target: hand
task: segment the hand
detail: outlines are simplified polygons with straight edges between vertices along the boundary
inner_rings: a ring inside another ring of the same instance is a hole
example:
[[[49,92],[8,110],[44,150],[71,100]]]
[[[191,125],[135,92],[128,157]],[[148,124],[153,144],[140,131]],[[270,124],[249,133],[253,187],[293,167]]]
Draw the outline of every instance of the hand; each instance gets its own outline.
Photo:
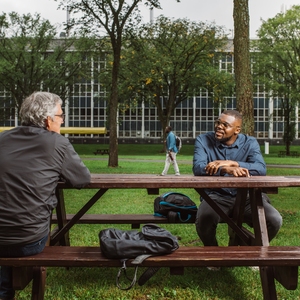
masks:
[[[207,174],[211,175],[215,175],[218,171],[221,166],[222,168],[222,172],[224,167],[235,167],[235,168],[239,167],[239,165],[236,161],[228,160],[218,160],[208,163],[205,169]]]
[[[223,174],[225,173],[231,175],[235,177],[250,177],[250,175],[248,169],[239,167],[223,167],[221,173]]]

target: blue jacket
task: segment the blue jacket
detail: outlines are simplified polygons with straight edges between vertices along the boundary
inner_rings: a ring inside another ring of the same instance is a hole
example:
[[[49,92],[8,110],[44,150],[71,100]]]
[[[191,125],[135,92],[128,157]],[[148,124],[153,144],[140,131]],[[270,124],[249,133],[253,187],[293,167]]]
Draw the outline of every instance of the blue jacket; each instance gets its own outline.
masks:
[[[170,131],[167,136],[166,143],[166,147],[167,151],[171,151],[177,153],[178,151],[178,150],[176,146],[176,138],[173,132],[171,131]]]

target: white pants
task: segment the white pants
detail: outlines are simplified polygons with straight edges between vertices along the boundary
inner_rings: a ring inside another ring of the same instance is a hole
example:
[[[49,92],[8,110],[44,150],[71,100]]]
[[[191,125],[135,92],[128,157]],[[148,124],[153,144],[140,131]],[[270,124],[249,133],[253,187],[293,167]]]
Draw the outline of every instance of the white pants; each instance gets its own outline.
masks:
[[[162,172],[162,175],[166,175],[168,172],[170,165],[171,164],[173,164],[174,170],[176,172],[174,173],[179,175],[179,169],[176,159],[176,154],[178,154],[174,152],[170,152],[170,153],[172,157],[172,160],[170,157],[169,153],[166,154],[166,157],[164,169]]]

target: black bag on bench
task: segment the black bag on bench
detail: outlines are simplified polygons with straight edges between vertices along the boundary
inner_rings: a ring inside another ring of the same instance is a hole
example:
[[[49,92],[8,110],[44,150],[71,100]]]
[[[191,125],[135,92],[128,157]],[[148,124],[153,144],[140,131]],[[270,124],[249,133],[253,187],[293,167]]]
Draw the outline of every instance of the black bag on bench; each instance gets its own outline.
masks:
[[[122,265],[118,272],[116,283],[118,287],[123,290],[127,290],[134,286],[136,282],[137,272],[138,267],[147,257],[168,254],[179,248],[177,237],[173,236],[170,232],[162,228],[155,224],[145,224],[140,232],[136,230],[121,230],[113,228],[110,228],[100,231],[99,236],[100,244],[100,248],[103,255],[108,258],[121,259]],[[160,268],[149,268],[141,276],[138,284],[142,285]],[[126,260],[133,259],[132,264],[136,265],[133,279],[128,278],[126,272]],[[119,281],[122,273],[123,272],[127,279],[131,281],[130,285],[122,288]]]
[[[186,195],[181,193],[175,192],[167,192],[158,197],[154,201],[154,216],[167,217],[169,222],[172,223],[195,222],[195,218],[197,213],[197,207],[195,203]]]

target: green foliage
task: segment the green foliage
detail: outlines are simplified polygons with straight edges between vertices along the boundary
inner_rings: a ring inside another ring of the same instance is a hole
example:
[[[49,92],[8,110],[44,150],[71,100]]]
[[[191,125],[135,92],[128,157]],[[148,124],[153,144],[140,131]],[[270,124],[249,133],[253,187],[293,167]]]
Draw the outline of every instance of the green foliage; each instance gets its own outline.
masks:
[[[281,116],[284,122],[284,141],[288,152],[291,143],[295,137],[295,132],[296,108],[300,99],[300,89],[299,84],[300,74],[299,61],[300,43],[299,36],[300,24],[299,20],[300,6],[293,6],[291,9],[280,13],[264,22],[258,31],[258,35],[259,39],[253,43],[253,49],[256,53],[255,55],[254,74],[260,82],[273,97],[278,97],[281,110]],[[275,114],[273,117],[276,118]]]
[[[29,14],[21,16],[14,12],[7,15],[4,12],[0,17],[0,76],[1,88],[5,89],[10,95],[9,99],[4,99],[4,101],[13,99],[14,103],[12,106],[20,106],[25,97],[38,90],[50,91],[59,95],[65,100],[66,95],[71,93],[75,77],[75,79],[82,77],[88,78],[87,67],[91,68],[82,57],[89,55],[94,39],[74,38],[70,37],[64,38],[56,38],[57,34],[56,28],[47,20],[43,20],[38,13],[33,16]]]
[[[71,13],[75,17],[70,20],[67,25],[68,30],[78,30],[98,38],[103,37],[103,31],[110,41],[112,53],[112,67],[108,73],[111,80],[111,84],[109,89],[107,89],[109,112],[108,122],[110,130],[110,143],[112,151],[109,160],[109,165],[113,167],[118,166],[117,121],[119,99],[118,86],[120,75],[120,62],[123,43],[123,36],[126,28],[135,26],[140,21],[139,6],[142,2],[146,5],[152,7],[160,8],[160,2],[157,0],[147,0],[143,1],[139,0],[126,1],[112,0],[105,0],[101,1],[97,0],[84,1],[68,0],[60,1],[60,7],[63,7]]]
[[[207,89],[211,98],[216,102],[221,102],[233,85],[233,77],[228,73],[219,71],[219,54],[223,49],[227,40],[222,27],[201,22],[196,23],[185,19],[174,20],[161,16],[154,22],[127,29],[126,43],[122,51],[121,60],[120,77],[118,86],[120,109],[125,111],[135,106],[137,102],[146,101],[157,108],[162,128],[165,128],[179,103],[185,100],[201,88]],[[111,86],[106,69],[101,76],[101,82],[105,82],[107,86]],[[107,69],[112,69],[113,65],[107,63]]]

